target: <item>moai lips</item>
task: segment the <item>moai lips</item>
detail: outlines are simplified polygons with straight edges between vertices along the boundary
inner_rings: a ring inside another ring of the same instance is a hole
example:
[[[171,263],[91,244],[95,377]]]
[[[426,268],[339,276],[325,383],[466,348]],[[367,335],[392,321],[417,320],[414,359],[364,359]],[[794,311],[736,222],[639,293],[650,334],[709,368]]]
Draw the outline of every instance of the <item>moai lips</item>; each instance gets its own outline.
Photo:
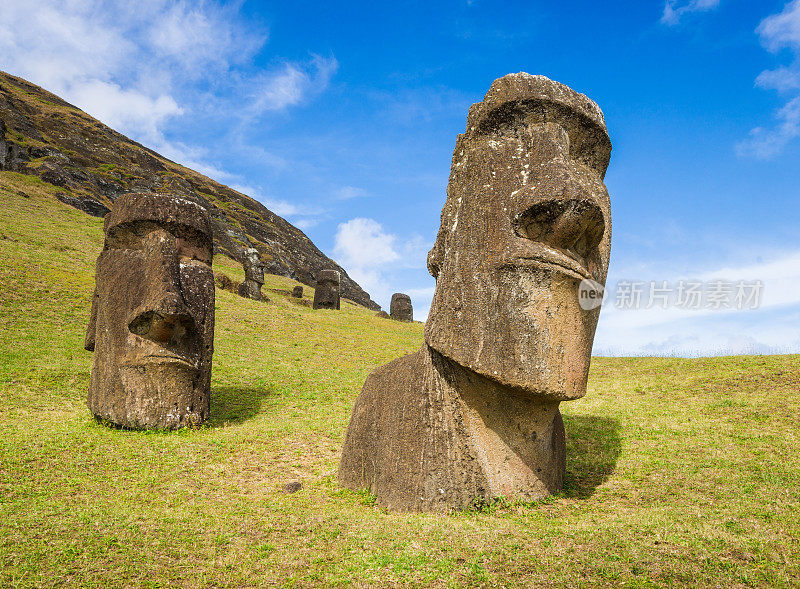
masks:
[[[213,351],[214,315],[214,278],[212,270],[212,233],[208,215],[200,205],[184,199],[149,193],[132,193],[118,197],[113,209],[105,218],[105,244],[96,264],[96,283],[91,318],[87,331],[85,349],[95,352],[87,404],[95,417],[129,428],[177,428],[202,424],[209,417],[211,363]]]
[[[390,305],[390,317],[395,320],[409,322],[413,321],[413,309],[410,297],[408,295],[401,293],[396,293],[392,295]]]
[[[496,496],[534,500],[558,491],[563,485],[566,440],[558,403],[585,395],[592,344],[600,308],[583,310],[579,303],[579,284],[586,278],[604,285],[609,261],[611,227],[609,198],[603,179],[612,149],[601,110],[589,98],[545,77],[519,73],[496,79],[482,101],[470,107],[466,132],[457,138],[440,229],[427,264],[437,283],[421,350],[375,370],[368,378],[355,405],[346,436],[339,473],[341,486],[371,489],[381,505],[397,510],[434,511],[463,507]]]

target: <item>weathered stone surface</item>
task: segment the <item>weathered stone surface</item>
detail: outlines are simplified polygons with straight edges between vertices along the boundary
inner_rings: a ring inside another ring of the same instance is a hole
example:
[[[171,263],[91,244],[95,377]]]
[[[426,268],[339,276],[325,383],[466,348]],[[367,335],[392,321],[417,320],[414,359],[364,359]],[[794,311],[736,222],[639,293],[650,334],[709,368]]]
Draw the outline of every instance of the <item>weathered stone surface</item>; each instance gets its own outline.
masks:
[[[293,288],[291,296],[295,298],[302,298],[303,296],[303,286],[299,285],[298,285]]]
[[[436,511],[459,508],[497,496],[535,500],[562,488],[566,442],[558,403],[585,395],[592,343],[600,308],[584,311],[579,304],[579,285],[584,278],[605,284],[610,251],[610,203],[603,179],[612,149],[601,111],[590,99],[544,77],[519,73],[495,80],[482,102],[470,107],[466,132],[457,138],[441,225],[427,264],[437,283],[422,348],[371,373],[356,402],[346,436],[339,473],[340,485],[350,488],[367,488],[377,495],[378,504],[397,510]]]
[[[282,488],[285,493],[290,494],[300,491],[302,488],[302,482],[296,480],[290,481],[285,483]]]
[[[91,200],[82,200],[63,193],[57,193],[56,196],[60,201],[79,209],[88,214],[97,217],[103,217],[110,212],[110,209],[101,203]]]
[[[318,274],[313,305],[313,309],[340,309],[340,276],[338,271],[332,270],[323,270]]]
[[[392,319],[409,322],[413,321],[413,309],[410,297],[406,294],[400,293],[396,293],[392,295],[390,305],[390,315]]]
[[[243,254],[242,261],[245,273],[245,279],[238,289],[238,294],[243,297],[249,298],[255,300],[262,300],[262,294],[261,289],[264,283],[264,264],[258,251],[254,248],[248,248]]]
[[[389,313],[386,312],[382,310],[378,312],[374,315],[377,317],[385,319],[389,319],[390,317]]]
[[[129,193],[118,198],[104,222],[106,237],[104,248],[97,261],[95,290],[85,348],[95,353],[88,396],[88,407],[96,417],[127,428],[176,428],[199,425],[209,417],[210,385],[214,328],[214,276],[212,270],[212,237],[210,221],[204,207],[185,199],[151,193]]]

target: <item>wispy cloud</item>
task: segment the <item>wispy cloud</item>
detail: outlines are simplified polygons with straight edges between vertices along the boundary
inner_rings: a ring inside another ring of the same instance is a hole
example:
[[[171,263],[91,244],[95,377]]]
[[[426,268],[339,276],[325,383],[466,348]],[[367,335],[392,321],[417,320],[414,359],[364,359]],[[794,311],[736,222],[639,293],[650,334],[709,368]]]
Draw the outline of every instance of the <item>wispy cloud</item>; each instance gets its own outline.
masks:
[[[767,128],[759,126],[751,130],[749,137],[736,145],[736,152],[741,156],[751,156],[761,159],[768,159],[776,156],[795,138],[800,136],[800,0],[793,0],[785,5],[780,13],[769,16],[762,21],[756,29],[763,47],[774,54],[786,49],[792,54],[792,64],[761,72],[755,82],[758,87],[775,90],[786,96],[786,102],[775,114],[775,124]]]
[[[267,28],[243,17],[240,2],[165,0],[142,0],[132,3],[97,0],[51,0],[37,5],[35,10],[20,2],[0,2],[0,53],[3,57],[3,68],[55,92],[112,127],[182,163],[221,181],[234,177],[212,160],[212,151],[172,141],[166,129],[183,121],[221,120],[220,129],[243,125],[263,115],[296,106],[324,91],[339,66],[335,58],[312,55],[304,62],[279,61],[270,70],[254,67],[254,59],[268,41]]]
[[[355,198],[363,197],[367,196],[367,192],[364,189],[352,186],[346,185],[348,186],[343,186],[333,191],[333,197],[337,200],[349,200]]]
[[[261,188],[252,186],[233,183],[230,187],[240,192],[257,200],[263,204],[274,213],[289,220],[300,229],[305,229],[315,226],[319,221],[318,216],[323,214],[324,210],[317,206],[300,203],[290,202],[286,200],[273,198],[265,194]]]
[[[248,109],[251,114],[255,115],[270,111],[281,110],[287,107],[297,105],[308,97],[321,93],[326,89],[331,78],[336,72],[338,68],[338,61],[332,57],[324,58],[315,54],[307,63],[285,63],[274,71],[263,73],[250,84],[250,91],[251,103]]]
[[[680,2],[677,0],[666,0],[661,19],[661,23],[669,26],[673,26],[678,24],[683,16],[688,13],[711,11],[719,6],[720,0],[691,0],[687,2]]]

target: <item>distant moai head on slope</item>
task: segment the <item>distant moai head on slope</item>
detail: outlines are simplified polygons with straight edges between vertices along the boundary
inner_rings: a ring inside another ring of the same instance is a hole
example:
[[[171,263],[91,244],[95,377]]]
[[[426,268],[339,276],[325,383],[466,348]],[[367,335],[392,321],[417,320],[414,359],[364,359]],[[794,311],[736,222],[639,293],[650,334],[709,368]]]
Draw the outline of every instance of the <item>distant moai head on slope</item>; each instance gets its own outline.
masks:
[[[207,211],[198,204],[182,198],[150,193],[129,193],[118,198],[112,210],[105,218],[105,243],[96,265],[96,284],[84,348],[95,352],[88,397],[88,407],[95,416],[120,426],[132,428],[176,428],[203,423],[209,417],[210,379],[213,349],[215,294],[212,268],[212,230]]]
[[[238,291],[241,296],[255,300],[262,300],[261,288],[264,283],[264,272],[265,266],[257,249],[253,248],[249,248],[244,251],[242,258],[243,267],[245,272],[245,280],[239,287]]]
[[[340,309],[340,273],[335,270],[321,270],[317,277],[317,284],[313,304],[313,309]]]
[[[303,286],[301,285],[297,285],[293,288],[291,296],[295,298],[302,298],[303,296]]]
[[[603,181],[612,148],[600,108],[587,97],[545,77],[519,73],[495,80],[482,102],[474,104],[469,111],[466,132],[457,138],[445,204],[436,242],[428,257],[428,268],[438,282],[425,330],[426,343],[449,359],[503,385],[553,399],[572,399],[584,395],[599,308],[585,312],[579,304],[579,286],[584,279],[604,285],[609,262],[611,227],[609,196]]]
[[[396,320],[409,322],[413,320],[413,309],[410,297],[406,294],[400,293],[396,293],[392,295],[390,305],[390,317]]]

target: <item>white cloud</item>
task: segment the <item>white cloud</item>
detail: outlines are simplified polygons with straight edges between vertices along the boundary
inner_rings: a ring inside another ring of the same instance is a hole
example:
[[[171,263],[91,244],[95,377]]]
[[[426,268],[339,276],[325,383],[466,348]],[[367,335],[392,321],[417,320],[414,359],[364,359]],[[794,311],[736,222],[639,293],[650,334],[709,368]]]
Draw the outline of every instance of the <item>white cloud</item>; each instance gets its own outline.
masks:
[[[251,113],[259,114],[269,111],[279,110],[298,104],[308,96],[323,92],[327,87],[331,78],[338,69],[338,63],[335,58],[323,58],[316,55],[306,64],[286,63],[278,70],[263,74],[252,83],[251,94],[252,102],[249,109]]]
[[[661,19],[661,23],[669,26],[673,26],[678,24],[682,16],[687,13],[709,11],[718,7],[720,0],[691,0],[688,2],[682,3],[677,0],[666,0]]]
[[[741,156],[751,156],[761,159],[768,159],[776,156],[795,138],[800,135],[800,62],[800,0],[794,0],[786,4],[782,12],[766,17],[760,24],[756,30],[765,49],[774,53],[786,48],[792,51],[793,61],[790,65],[763,71],[756,79],[756,86],[767,89],[773,89],[788,95],[787,102],[774,114],[777,122],[772,128],[756,127],[750,131],[750,136],[736,145],[736,152]]]
[[[619,355],[659,354],[682,355],[709,355],[725,353],[758,353],[800,351],[800,341],[796,327],[799,321],[791,319],[800,303],[800,250],[777,256],[765,263],[730,266],[695,272],[692,276],[642,276],[635,279],[645,283],[644,293],[649,293],[649,281],[660,283],[665,280],[673,289],[680,279],[694,279],[702,281],[723,280],[733,282],[740,280],[762,282],[760,306],[755,309],[683,309],[671,305],[664,309],[657,304],[650,308],[618,309],[614,300],[607,300],[601,313],[595,344],[596,353]],[[609,294],[613,296],[617,280],[608,282]]]
[[[764,70],[756,79],[756,85],[765,89],[773,89],[782,92],[786,92],[800,89],[800,69],[789,67],[781,67],[774,70]]]
[[[363,218],[355,218],[339,225],[335,239],[334,252],[341,264],[348,268],[359,269],[369,269],[384,266],[401,259],[395,248],[396,237],[384,231],[382,225],[373,219]]]
[[[252,186],[233,183],[229,186],[239,192],[257,200],[275,214],[285,218],[301,230],[305,230],[318,224],[319,220],[318,218],[324,211],[320,208],[299,203],[293,203],[285,200],[272,198],[264,195],[261,188]]]
[[[758,126],[750,131],[750,137],[736,145],[736,153],[742,156],[750,155],[760,159],[769,159],[779,154],[789,142],[800,134],[800,97],[795,97],[778,110],[775,116],[778,122],[774,127],[767,129]]]
[[[175,161],[219,179],[232,176],[202,158],[209,152],[171,141],[167,136],[168,126],[187,117],[224,120],[223,127],[232,129],[233,123],[246,124],[253,118],[296,105],[326,89],[338,66],[336,59],[313,56],[305,63],[284,62],[271,71],[253,67],[253,60],[268,39],[267,30],[240,14],[241,2],[226,3],[218,0],[138,0],[134,2],[109,2],[102,0],[52,0],[37,3],[34,11],[24,2],[0,1],[0,52],[3,68],[56,93],[122,133],[160,151]]]
[[[333,191],[333,197],[338,200],[349,200],[355,198],[367,196],[367,192],[360,188],[351,186],[343,186]]]
[[[769,16],[762,21],[756,31],[760,35],[762,44],[770,51],[775,52],[783,48],[800,49],[800,0],[794,0],[786,5],[781,13]]]
[[[181,115],[184,111],[176,102],[172,96],[162,94],[152,97],[134,90],[124,90],[117,84],[94,79],[72,86],[69,93],[71,101],[78,104],[88,113],[114,129],[135,130],[139,139],[151,145],[158,145],[164,141],[161,126],[171,117]]]
[[[400,271],[425,266],[425,257],[419,254],[424,247],[427,255],[427,244],[417,235],[403,241],[395,235],[386,232],[381,224],[370,218],[355,218],[339,225],[336,234],[333,256],[362,287],[382,306],[387,307],[391,294],[395,292],[404,292],[411,295],[416,290],[401,282],[402,278]],[[418,291],[422,304],[421,308],[411,297],[415,307],[415,317],[426,316],[430,300],[427,287]]]

